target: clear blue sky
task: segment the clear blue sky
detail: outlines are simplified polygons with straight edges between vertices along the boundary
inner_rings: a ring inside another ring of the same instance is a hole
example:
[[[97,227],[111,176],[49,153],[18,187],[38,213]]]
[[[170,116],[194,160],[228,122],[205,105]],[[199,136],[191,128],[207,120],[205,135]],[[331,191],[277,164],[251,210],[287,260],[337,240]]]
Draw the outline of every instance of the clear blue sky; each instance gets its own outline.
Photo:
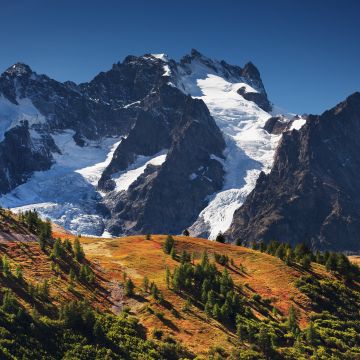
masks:
[[[98,0],[0,0],[0,73],[16,61],[28,63],[37,73],[44,73],[60,81],[70,80],[81,82],[89,80],[100,71],[109,69],[113,63],[123,59],[128,54],[138,55],[163,52],[176,59],[189,52],[194,47],[207,56],[225,60],[230,63],[242,65],[251,59],[259,69],[270,98],[273,102],[287,110],[300,113],[319,113],[340,101],[351,93],[360,89],[360,0],[314,0],[310,1],[274,0],[270,1],[200,0],[165,1],[161,0]]]

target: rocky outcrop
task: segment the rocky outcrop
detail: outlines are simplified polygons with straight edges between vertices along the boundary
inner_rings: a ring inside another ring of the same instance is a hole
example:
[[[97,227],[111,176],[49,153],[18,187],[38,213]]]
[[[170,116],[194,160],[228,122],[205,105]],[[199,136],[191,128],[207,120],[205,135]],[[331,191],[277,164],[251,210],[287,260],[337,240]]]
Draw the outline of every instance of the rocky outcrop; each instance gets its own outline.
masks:
[[[251,101],[255,103],[266,112],[270,112],[272,108],[272,107],[267,97],[267,93],[257,92],[247,92],[245,87],[241,87],[237,92],[247,100]]]
[[[48,170],[53,162],[52,152],[56,152],[58,150],[52,138],[45,134],[33,140],[30,136],[28,122],[24,121],[19,125],[13,128],[5,134],[5,138],[0,144],[0,188],[3,192],[7,192],[26,181],[34,171]]]
[[[289,121],[287,121],[281,116],[274,116],[270,118],[269,118],[265,124],[264,128],[268,133],[278,135],[278,134],[282,134],[289,126]]]
[[[274,239],[295,244],[304,241],[314,248],[321,249],[360,251],[360,179],[358,175],[360,170],[360,144],[358,140],[360,135],[360,93],[355,93],[334,108],[318,116],[309,115],[305,124],[300,130],[284,132],[270,175],[261,174],[254,189],[240,208],[235,212],[232,224],[227,234],[232,240],[239,238],[248,243],[261,240],[267,241]]]
[[[157,95],[145,101],[149,106],[140,119],[139,129],[136,125],[133,130],[118,148],[111,163],[104,173],[104,177],[110,173],[122,170],[127,166],[127,159],[133,161],[135,154],[152,155],[165,148],[169,149],[166,160],[161,167],[149,165],[141,176],[132,184],[128,190],[120,193],[110,193],[106,198],[105,203],[112,213],[108,226],[109,231],[115,235],[126,233],[144,233],[148,232],[163,233],[179,233],[196,219],[197,215],[205,206],[207,197],[222,188],[224,171],[222,165],[212,157],[221,157],[225,144],[220,131],[211,117],[204,103],[185,95],[177,89],[167,85],[160,89]],[[147,122],[146,126],[142,119]]]

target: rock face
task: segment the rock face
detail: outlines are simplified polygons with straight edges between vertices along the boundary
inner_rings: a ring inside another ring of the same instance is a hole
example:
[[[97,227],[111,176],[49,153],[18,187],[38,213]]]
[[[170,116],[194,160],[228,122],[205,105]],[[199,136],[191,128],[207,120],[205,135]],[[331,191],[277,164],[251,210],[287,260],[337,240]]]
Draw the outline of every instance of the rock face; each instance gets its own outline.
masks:
[[[282,116],[273,116],[266,121],[264,128],[268,133],[275,134],[282,134],[289,126],[289,122],[285,120]]]
[[[240,208],[235,212],[232,224],[227,234],[233,240],[239,238],[249,243],[254,241],[275,239],[293,244],[304,241],[316,249],[323,249],[354,251],[360,251],[360,179],[358,175],[360,170],[360,159],[358,155],[360,150],[360,93],[354,93],[343,102],[319,116],[309,115],[305,123],[299,130],[292,130],[284,133],[277,151],[273,167],[269,175],[261,174],[254,189]]]
[[[4,139],[0,144],[0,187],[4,192],[8,191],[27,180],[34,171],[39,171],[49,169],[53,162],[52,150],[54,153],[58,150],[52,138],[46,135],[44,135],[37,139],[32,139],[30,135],[28,122],[25,120],[17,126],[6,133]]]
[[[206,204],[206,198],[222,188],[224,172],[222,165],[211,156],[222,157],[225,144],[220,131],[211,117],[208,110],[203,102],[185,95],[177,89],[167,85],[161,88],[157,94],[145,99],[147,111],[143,112],[137,123],[127,137],[119,146],[115,152],[112,161],[104,172],[99,184],[105,183],[105,189],[114,189],[114,181],[109,179],[110,174],[123,170],[135,159],[137,154],[152,156],[163,149],[169,149],[164,163],[160,166],[147,165],[144,173],[125,191],[112,193],[105,197],[105,203],[111,210],[111,220],[108,227],[112,234],[155,232],[156,233],[179,233],[196,219],[198,214]]]

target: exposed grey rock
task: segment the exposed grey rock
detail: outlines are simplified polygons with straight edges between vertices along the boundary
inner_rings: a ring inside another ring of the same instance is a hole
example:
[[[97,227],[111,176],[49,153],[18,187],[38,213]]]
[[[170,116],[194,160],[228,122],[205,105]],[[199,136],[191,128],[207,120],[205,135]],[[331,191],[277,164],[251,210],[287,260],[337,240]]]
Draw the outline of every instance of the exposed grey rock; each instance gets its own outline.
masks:
[[[206,205],[206,197],[222,188],[224,171],[221,164],[211,158],[212,154],[221,157],[225,144],[221,134],[204,103],[183,94],[177,89],[167,85],[161,88],[157,96],[152,98],[153,104],[149,108],[149,113],[145,113],[141,119],[145,118],[148,126],[141,123],[140,130],[135,126],[123,146],[119,145],[119,155],[115,156],[107,171],[115,172],[127,166],[123,159],[133,158],[134,154],[152,155],[156,153],[162,148],[170,148],[165,163],[160,167],[149,165],[144,174],[137,179],[130,187],[128,191],[109,195],[105,202],[112,210],[111,220],[109,224],[109,231],[114,234],[147,232],[164,233],[179,233],[196,219],[197,215]],[[141,141],[144,136],[150,139],[149,143]],[[156,147],[148,145],[155,142]]]
[[[343,102],[319,116],[309,115],[305,125],[299,131],[295,130],[285,132],[277,151],[272,171],[267,176],[263,173],[260,175],[255,188],[250,194],[243,205],[235,212],[232,224],[227,234],[232,240],[239,238],[248,243],[260,240],[268,241],[274,239],[294,244],[304,241],[314,248],[321,249],[360,251],[359,235],[360,231],[360,179],[358,175],[360,170],[360,159],[358,155],[360,151],[360,93],[354,93]]]
[[[264,127],[264,131],[265,129],[268,133],[275,134],[282,134],[289,126],[289,121],[287,121],[281,116],[274,116],[270,118],[269,118],[266,123]]]

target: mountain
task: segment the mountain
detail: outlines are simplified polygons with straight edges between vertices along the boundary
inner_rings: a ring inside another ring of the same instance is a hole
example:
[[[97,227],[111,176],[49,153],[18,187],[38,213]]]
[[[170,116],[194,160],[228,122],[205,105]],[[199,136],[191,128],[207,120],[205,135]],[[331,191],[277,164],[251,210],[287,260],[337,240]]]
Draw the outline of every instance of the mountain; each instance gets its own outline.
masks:
[[[36,208],[42,215],[75,232],[105,236],[138,233],[179,233],[186,227],[192,234],[214,238],[219,231],[225,231],[230,225],[233,213],[242,203],[254,186],[260,171],[269,171],[280,134],[270,134],[263,128],[270,115],[271,106],[258,70],[251,62],[241,67],[208,58],[197,51],[193,50],[177,62],[162,54],[149,54],[139,57],[129,56],[87,83],[58,82],[44,75],[38,75],[25,64],[15,64],[0,76],[0,189],[2,206],[21,210]]]
[[[358,155],[360,149],[358,139],[360,135],[360,93],[355,93],[338,105],[318,116],[310,115],[299,129],[284,132],[275,156],[273,168],[268,175],[261,173],[254,188],[242,206],[235,213],[228,235],[233,239],[239,238],[248,243],[261,240],[267,241],[274,239],[295,244],[304,241],[314,249],[360,252],[359,234],[360,230],[360,198],[359,194],[360,182],[358,175],[360,168],[360,161]]]

